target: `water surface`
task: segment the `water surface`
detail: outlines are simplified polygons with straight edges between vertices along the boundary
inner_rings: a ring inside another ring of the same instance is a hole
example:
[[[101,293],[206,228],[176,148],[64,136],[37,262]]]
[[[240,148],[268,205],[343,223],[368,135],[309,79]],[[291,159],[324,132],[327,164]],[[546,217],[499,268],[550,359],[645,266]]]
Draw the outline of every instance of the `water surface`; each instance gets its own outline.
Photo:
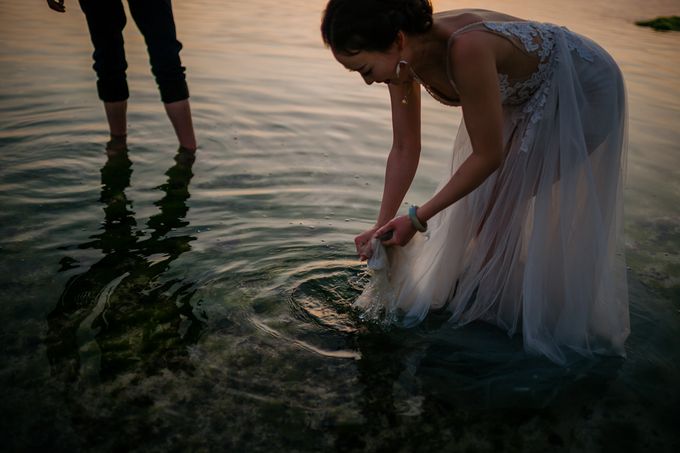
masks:
[[[143,40],[131,22],[125,32],[129,70],[129,153],[107,160],[104,115],[96,96],[86,25],[75,1],[67,2],[68,14],[51,13],[43,2],[1,2],[3,13],[0,56],[0,277],[1,390],[0,427],[7,449],[97,450],[366,451],[677,451],[680,317],[680,129],[680,35],[634,26],[636,20],[677,13],[673,0],[644,2],[560,1],[435,1],[435,9],[482,7],[565,25],[600,42],[619,62],[626,78],[630,103],[626,228],[632,327],[627,360],[605,359],[561,368],[521,353],[521,338],[510,339],[491,326],[475,325],[455,331],[442,329],[436,315],[417,329],[385,331],[359,321],[350,306],[366,279],[353,253],[352,237],[371,225],[377,213],[391,132],[386,88],[366,85],[338,65],[321,43],[318,30],[323,0],[220,2],[209,0],[174,3],[200,148],[194,164],[180,156],[149,70]],[[423,97],[423,156],[408,202],[423,203],[444,175],[461,113]]]

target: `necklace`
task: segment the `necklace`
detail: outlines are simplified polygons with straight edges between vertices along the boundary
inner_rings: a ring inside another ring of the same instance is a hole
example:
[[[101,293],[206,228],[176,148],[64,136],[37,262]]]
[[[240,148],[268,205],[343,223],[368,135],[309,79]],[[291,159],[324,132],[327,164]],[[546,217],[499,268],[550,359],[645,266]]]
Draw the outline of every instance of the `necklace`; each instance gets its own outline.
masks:
[[[436,100],[441,103],[445,105],[452,106],[457,106],[458,104],[449,99],[446,98],[433,88],[432,88],[427,84],[422,81],[422,80],[411,66],[409,66],[410,73],[414,80],[425,88],[426,91]],[[408,93],[410,95],[410,88]],[[402,102],[406,103],[408,102],[404,102],[402,99]]]
[[[413,89],[413,79],[410,80],[404,83],[408,85],[401,101],[402,104],[407,105],[408,105],[408,99],[410,96]]]
[[[446,97],[437,90],[425,83],[415,70],[412,65],[404,60],[401,60],[397,68],[397,76],[399,73],[400,65],[405,64],[408,66],[410,77],[411,75],[411,82],[414,80],[419,84],[423,86],[428,93],[436,100],[441,103],[448,106],[456,106],[460,105],[460,101],[454,101]],[[450,81],[451,79],[450,68],[450,64],[446,55],[444,52],[443,62],[446,69],[446,73]],[[408,104],[408,98],[412,91],[413,84],[411,83],[402,100],[402,104]]]
[[[399,76],[400,70],[400,65],[404,64],[408,65],[409,71],[411,77],[408,81],[403,83],[409,84],[407,88],[402,99],[402,104],[408,105],[408,99],[412,93],[413,87],[413,81],[417,82],[420,86],[421,84],[425,89],[433,98],[446,105],[455,105],[448,100],[444,98],[437,92],[422,80],[417,73],[409,63],[403,60],[402,60],[397,67],[397,76]]]

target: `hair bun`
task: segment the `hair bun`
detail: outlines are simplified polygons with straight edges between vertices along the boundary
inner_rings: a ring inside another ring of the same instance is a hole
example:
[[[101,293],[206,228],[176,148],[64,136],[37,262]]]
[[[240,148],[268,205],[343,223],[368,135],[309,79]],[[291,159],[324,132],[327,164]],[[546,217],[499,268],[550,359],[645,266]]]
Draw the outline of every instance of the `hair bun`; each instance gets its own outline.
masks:
[[[432,27],[432,6],[430,0],[329,0],[323,18],[321,28],[322,36],[325,44],[337,51],[352,53],[362,50],[377,51],[383,51],[389,48],[396,38],[397,32],[402,31],[408,34],[415,34],[424,33]]]
[[[432,24],[432,16],[433,12],[430,0],[381,0],[388,4],[392,4],[395,12],[403,18],[399,28],[404,31],[409,32],[421,33],[429,29]]]

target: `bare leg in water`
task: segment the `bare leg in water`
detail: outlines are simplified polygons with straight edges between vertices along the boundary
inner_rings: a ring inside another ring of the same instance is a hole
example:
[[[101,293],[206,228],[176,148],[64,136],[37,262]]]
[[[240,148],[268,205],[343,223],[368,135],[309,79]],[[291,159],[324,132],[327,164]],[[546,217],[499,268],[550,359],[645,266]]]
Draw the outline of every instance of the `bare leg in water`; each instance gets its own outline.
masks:
[[[104,102],[105,110],[110,132],[110,139],[106,146],[107,153],[115,153],[123,151],[127,148],[126,142],[127,132],[127,121],[126,117],[127,107],[127,100],[122,101],[112,102]]]
[[[194,153],[197,147],[193,126],[189,101],[183,100],[164,104],[166,112],[172,124],[179,143],[180,148]],[[114,152],[120,151],[126,148],[127,126],[127,101],[121,101],[117,102],[105,102],[104,104],[111,137],[107,145],[107,151]]]
[[[166,112],[172,124],[176,134],[180,147],[188,151],[195,152],[197,146],[193,127],[189,99],[164,104]]]

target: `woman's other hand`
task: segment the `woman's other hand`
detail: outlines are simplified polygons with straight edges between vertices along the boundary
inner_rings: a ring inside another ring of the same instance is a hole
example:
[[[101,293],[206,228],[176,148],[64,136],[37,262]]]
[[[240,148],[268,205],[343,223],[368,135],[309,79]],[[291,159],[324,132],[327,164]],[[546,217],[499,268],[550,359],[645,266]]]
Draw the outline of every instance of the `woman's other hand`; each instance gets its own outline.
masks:
[[[380,237],[392,231],[392,237],[382,242],[386,246],[396,245],[403,246],[409,242],[415,234],[416,230],[408,216],[400,216],[395,218],[376,231],[374,235],[376,237]]]

